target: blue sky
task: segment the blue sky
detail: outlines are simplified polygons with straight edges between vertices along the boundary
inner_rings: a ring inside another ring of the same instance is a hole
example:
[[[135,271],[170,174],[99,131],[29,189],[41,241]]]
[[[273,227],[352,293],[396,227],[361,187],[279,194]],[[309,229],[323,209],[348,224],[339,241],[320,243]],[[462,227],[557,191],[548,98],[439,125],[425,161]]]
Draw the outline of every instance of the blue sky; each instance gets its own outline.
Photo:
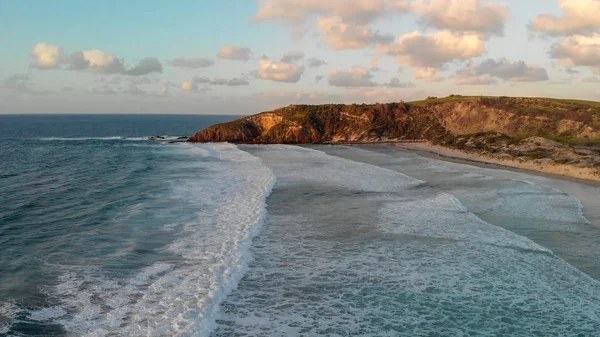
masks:
[[[289,104],[350,103],[410,100],[454,94],[564,97],[600,101],[600,0],[516,0],[494,1],[464,0],[309,0],[92,1],[51,1],[0,0],[0,40],[5,41],[0,52],[0,113],[171,113],[250,114]]]

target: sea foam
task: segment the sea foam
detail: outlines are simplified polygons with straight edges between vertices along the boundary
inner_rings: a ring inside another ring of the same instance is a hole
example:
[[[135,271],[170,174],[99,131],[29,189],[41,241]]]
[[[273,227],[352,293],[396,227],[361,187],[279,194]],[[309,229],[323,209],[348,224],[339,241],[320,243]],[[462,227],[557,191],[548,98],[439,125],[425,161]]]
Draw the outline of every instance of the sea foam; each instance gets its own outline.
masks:
[[[63,272],[59,279],[59,284],[49,290],[51,298],[57,299],[61,304],[59,308],[47,308],[31,313],[30,319],[50,319],[63,325],[70,334],[85,336],[107,336],[116,334],[134,336],[208,336],[214,328],[220,302],[236,287],[245,272],[251,258],[249,251],[252,239],[262,227],[266,214],[266,201],[275,181],[274,173],[262,164],[260,160],[230,144],[196,145],[182,144],[178,149],[191,156],[197,156],[197,177],[177,181],[172,190],[173,198],[198,205],[196,219],[184,224],[173,242],[164,249],[166,254],[173,256],[170,260],[155,263],[140,270],[126,279],[108,277],[101,268],[85,266],[62,266]],[[171,228],[173,224],[164,224]]]

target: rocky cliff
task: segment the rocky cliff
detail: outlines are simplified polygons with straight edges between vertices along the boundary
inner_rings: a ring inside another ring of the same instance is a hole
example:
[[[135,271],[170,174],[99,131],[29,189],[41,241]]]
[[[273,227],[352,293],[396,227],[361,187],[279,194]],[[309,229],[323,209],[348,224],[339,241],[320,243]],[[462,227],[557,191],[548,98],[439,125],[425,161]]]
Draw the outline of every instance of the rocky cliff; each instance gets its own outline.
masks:
[[[247,117],[228,123],[213,126],[194,135],[189,141],[196,142],[223,142],[265,144],[274,143],[329,143],[422,140],[452,146],[460,142],[468,142],[464,136],[490,134],[495,137],[500,134],[513,139],[522,139],[535,136],[571,143],[600,142],[600,103],[536,98],[480,97],[450,96],[452,97],[408,103],[397,103],[366,105],[295,105]]]

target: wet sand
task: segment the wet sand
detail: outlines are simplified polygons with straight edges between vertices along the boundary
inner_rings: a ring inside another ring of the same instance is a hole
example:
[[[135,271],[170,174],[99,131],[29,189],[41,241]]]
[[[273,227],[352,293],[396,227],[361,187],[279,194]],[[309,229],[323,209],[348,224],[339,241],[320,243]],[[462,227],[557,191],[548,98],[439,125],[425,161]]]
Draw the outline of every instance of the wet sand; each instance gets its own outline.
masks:
[[[493,161],[481,156],[473,155],[460,151],[442,147],[431,145],[427,143],[394,143],[396,144],[364,145],[360,145],[367,149],[379,147],[389,149],[395,149],[399,151],[405,151],[414,153],[424,157],[461,164],[470,165],[491,170],[493,170],[496,176],[513,177],[515,173],[527,176],[526,178],[543,185],[560,190],[571,195],[580,200],[584,208],[584,213],[587,219],[595,226],[600,228],[600,181],[596,181],[536,170],[525,165],[516,162],[502,161]]]

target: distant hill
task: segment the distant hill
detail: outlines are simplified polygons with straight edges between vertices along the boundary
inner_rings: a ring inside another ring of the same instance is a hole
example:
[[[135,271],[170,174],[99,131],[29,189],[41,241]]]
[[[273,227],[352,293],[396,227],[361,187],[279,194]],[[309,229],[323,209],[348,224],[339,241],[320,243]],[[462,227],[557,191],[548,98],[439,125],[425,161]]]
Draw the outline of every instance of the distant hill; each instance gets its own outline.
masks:
[[[515,140],[537,136],[568,144],[600,143],[600,102],[538,98],[480,97],[452,96],[444,98],[432,98],[418,102],[377,104],[362,104],[294,105],[242,118],[233,122],[212,126],[189,138],[193,142],[222,142],[263,144],[282,143],[290,144],[307,143],[333,143],[426,140],[436,143],[456,147],[468,143],[468,135],[478,136],[489,134],[496,138],[500,135]]]

